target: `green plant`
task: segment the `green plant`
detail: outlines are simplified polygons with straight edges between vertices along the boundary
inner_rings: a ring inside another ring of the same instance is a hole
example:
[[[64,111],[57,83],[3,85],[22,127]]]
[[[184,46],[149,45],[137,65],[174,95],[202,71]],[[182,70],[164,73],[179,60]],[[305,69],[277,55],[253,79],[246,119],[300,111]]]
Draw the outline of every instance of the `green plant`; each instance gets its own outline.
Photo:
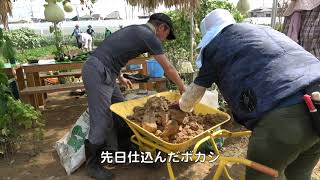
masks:
[[[45,38],[39,35],[33,30],[26,28],[20,28],[22,29],[13,30],[9,32],[6,32],[6,36],[8,36],[11,40],[13,44],[18,50],[22,50],[40,47],[44,44],[46,44],[45,39]]]
[[[54,31],[53,31],[55,38],[55,45],[57,49],[56,54],[56,55],[63,54],[63,48],[62,44],[63,38],[62,32],[60,28],[58,28],[57,23],[54,23]]]
[[[15,48],[10,38],[6,36],[5,38],[4,36],[5,41],[2,48],[2,52],[5,59],[9,61],[14,60],[16,59],[17,53]]]
[[[44,5],[45,9],[44,11],[45,19],[48,21],[53,23],[53,26],[50,26],[50,32],[54,34],[55,38],[55,44],[57,49],[55,53],[55,55],[56,59],[60,59],[61,61],[61,57],[64,57],[64,52],[62,44],[63,38],[62,32],[60,28],[58,28],[58,24],[65,19],[64,11],[68,12],[72,12],[73,10],[72,6],[70,2],[72,1],[68,0],[64,0],[63,2],[64,10],[61,9],[57,3],[61,2],[62,1],[52,0],[44,0],[48,3]]]
[[[5,61],[2,56],[3,47],[4,43],[4,39],[3,32],[2,28],[0,28],[0,67],[3,67]]]
[[[187,61],[189,60],[191,55],[190,51],[187,50],[181,47],[176,49],[171,48],[167,49],[167,53],[168,57],[169,58],[171,62],[178,71],[179,71],[181,67],[179,66],[181,61]]]
[[[0,28],[0,67],[2,67],[5,61],[2,56],[3,47],[4,43],[4,39],[3,32],[2,28]]]
[[[2,28],[0,28],[0,56],[2,53],[2,48],[4,44],[4,36]]]
[[[15,151],[15,146],[18,140],[21,136],[21,128],[28,129],[33,129],[33,135],[34,140],[40,140],[43,134],[44,121],[42,120],[40,112],[37,111],[30,105],[22,103],[20,100],[15,99],[12,93],[7,77],[1,68],[0,69],[0,154],[3,154],[5,156]],[[0,49],[2,49],[3,54],[6,59],[16,58],[16,51],[13,44],[11,40],[8,36],[4,36],[0,27]],[[0,58],[0,67],[4,65]]]
[[[44,58],[48,57],[53,58],[52,55],[54,55],[54,52],[56,52],[56,47],[55,45],[51,45],[49,46],[41,47],[32,49],[28,49],[24,51],[17,54],[17,58],[19,61],[20,62],[27,62],[28,59],[35,59]],[[77,48],[79,47],[69,45],[65,45],[65,48],[69,50],[79,49]],[[1,61],[1,56],[0,59]]]
[[[239,22],[243,21],[244,17],[243,14],[241,14],[233,4],[227,0],[201,0],[200,4],[200,8],[195,14],[195,16],[197,24],[200,24],[201,21],[205,16],[207,14],[213,10],[219,8],[225,9],[229,10],[237,22]]]
[[[21,136],[21,128],[28,129],[33,129],[34,140],[40,140],[43,132],[44,122],[41,116],[40,112],[36,111],[31,105],[25,104],[18,100],[14,99],[10,87],[9,89],[8,79],[6,75],[0,70],[0,154],[7,154],[11,152],[9,151],[14,151],[15,147],[14,145]]]
[[[219,8],[228,10],[233,16],[237,23],[238,22],[242,22],[244,18],[244,15],[239,11],[237,9],[232,3],[227,0],[201,0],[200,7],[200,8],[195,14],[195,19],[196,23],[195,24],[199,26],[200,24],[200,23],[205,16],[213,10]],[[198,34],[195,34],[195,40],[198,44],[201,38],[200,33],[196,33]]]
[[[276,22],[275,26],[275,30],[276,30],[280,32],[282,32],[284,27],[284,25],[285,24]]]
[[[103,33],[98,33],[98,32],[94,34],[93,41],[95,46],[97,46],[101,44],[105,38],[105,34]]]
[[[170,11],[167,13],[170,17],[174,23],[174,26],[175,34],[177,34],[177,36],[175,40],[173,41],[169,41],[165,42],[165,48],[166,50],[182,48],[185,49],[190,49],[190,25],[191,27],[190,19],[183,11],[179,10],[174,10],[176,11]]]
[[[0,57],[0,67],[3,67],[5,62],[5,61],[1,55]]]
[[[244,18],[244,17],[236,8],[233,4],[225,0],[201,0],[199,9],[194,13],[195,28],[194,35],[194,41],[196,42],[191,42],[191,21],[190,15],[183,11],[179,10],[170,11],[167,13],[171,18],[174,23],[174,30],[177,35],[177,39],[173,41],[169,41],[164,43],[164,47],[167,52],[169,57],[174,57],[172,64],[177,64],[178,59],[186,60],[190,61],[191,57],[191,43],[195,43],[196,44],[200,42],[201,37],[199,32],[198,27],[201,21],[205,16],[207,14],[213,10],[219,8],[227,9],[231,12],[237,22],[241,22]],[[193,47],[195,53],[195,45]],[[179,57],[179,54],[184,56]],[[186,52],[181,54],[182,51]]]

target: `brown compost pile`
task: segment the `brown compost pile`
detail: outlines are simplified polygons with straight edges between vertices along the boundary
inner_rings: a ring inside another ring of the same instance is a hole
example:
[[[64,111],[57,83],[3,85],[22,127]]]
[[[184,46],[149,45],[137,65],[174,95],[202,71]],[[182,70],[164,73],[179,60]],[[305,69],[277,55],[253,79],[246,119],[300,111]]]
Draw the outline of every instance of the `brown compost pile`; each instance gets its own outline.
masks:
[[[138,106],[134,107],[134,114],[127,117],[130,120],[134,122],[149,132],[154,134],[158,137],[167,142],[174,143],[180,143],[184,142],[209,129],[219,123],[224,121],[227,117],[222,114],[208,114],[204,115],[200,114],[196,115],[194,112],[186,113],[178,109],[171,108],[170,103],[165,97],[158,97],[154,96],[154,97],[149,98],[143,107]]]

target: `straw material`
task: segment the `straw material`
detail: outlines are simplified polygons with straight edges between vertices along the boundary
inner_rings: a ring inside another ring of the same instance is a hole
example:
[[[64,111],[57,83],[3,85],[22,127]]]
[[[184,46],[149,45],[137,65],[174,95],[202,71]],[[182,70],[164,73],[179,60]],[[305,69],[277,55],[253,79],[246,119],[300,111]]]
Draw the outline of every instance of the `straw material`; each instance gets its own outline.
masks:
[[[194,10],[195,9],[198,7],[199,7],[200,0],[126,0],[130,5],[134,6],[138,6],[143,8],[144,9],[155,9],[159,6],[163,4],[166,6],[164,7],[176,7],[182,9]]]
[[[12,4],[11,0],[0,0],[0,20],[3,25],[4,25],[4,29],[8,29],[8,13],[11,17],[12,15]]]
[[[320,5],[320,0],[291,0],[291,2],[286,10],[285,9],[284,16],[289,16],[293,14],[293,12],[298,11],[308,10],[309,11],[315,8]]]

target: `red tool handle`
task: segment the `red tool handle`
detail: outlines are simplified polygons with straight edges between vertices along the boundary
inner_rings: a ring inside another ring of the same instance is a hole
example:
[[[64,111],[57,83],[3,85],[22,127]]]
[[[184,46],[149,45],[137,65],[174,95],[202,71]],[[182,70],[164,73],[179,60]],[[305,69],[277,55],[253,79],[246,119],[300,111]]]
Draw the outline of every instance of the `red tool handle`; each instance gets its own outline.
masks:
[[[311,99],[311,96],[306,94],[305,96],[304,94],[304,98],[303,96],[305,103],[306,103],[308,108],[310,112],[316,112],[317,110],[314,105]]]
[[[255,162],[251,162],[253,163],[249,166],[252,168],[256,170],[266,174],[273,177],[278,177],[279,175],[278,171],[263,165]]]

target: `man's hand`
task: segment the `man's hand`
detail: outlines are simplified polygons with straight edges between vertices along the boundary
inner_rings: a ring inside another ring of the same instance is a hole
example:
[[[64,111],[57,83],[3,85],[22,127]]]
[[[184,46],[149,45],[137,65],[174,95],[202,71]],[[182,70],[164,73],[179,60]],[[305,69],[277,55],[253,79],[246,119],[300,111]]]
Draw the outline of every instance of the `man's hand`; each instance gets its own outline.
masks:
[[[125,78],[121,75],[120,74],[119,78],[118,78],[120,83],[124,85],[128,88],[132,89],[133,87],[132,83],[129,79]]]
[[[186,93],[186,86],[183,85],[180,89],[179,87],[179,89],[181,96],[185,91]]]

